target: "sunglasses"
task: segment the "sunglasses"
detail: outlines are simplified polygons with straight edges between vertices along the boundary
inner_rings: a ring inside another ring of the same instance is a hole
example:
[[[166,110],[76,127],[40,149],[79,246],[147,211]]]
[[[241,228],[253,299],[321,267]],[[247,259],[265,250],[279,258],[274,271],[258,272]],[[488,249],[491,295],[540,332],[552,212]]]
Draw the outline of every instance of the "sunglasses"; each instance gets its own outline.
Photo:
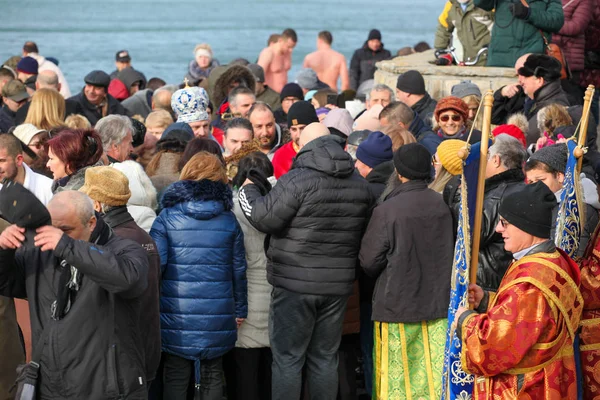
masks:
[[[40,142],[35,142],[37,143],[32,143],[27,146],[32,147],[38,150],[42,148],[43,146],[44,145]]]
[[[506,228],[511,225],[508,221],[503,218],[499,218],[499,221],[503,228]]]
[[[453,122],[458,122],[462,120],[462,117],[459,115],[455,114],[451,116],[447,115],[444,115],[440,116],[440,121],[444,122],[448,122],[451,117]]]

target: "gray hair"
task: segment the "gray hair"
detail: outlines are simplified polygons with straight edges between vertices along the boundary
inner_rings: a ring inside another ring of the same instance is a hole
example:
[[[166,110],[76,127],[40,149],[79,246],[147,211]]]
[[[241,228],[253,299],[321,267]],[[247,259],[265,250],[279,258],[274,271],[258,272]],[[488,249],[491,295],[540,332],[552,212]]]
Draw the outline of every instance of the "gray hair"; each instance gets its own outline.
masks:
[[[56,193],[48,203],[48,208],[52,208],[52,206],[63,208],[69,208],[74,211],[82,224],[82,225],[86,225],[94,214],[95,213],[93,200],[89,196],[82,192],[71,190]]]
[[[248,88],[243,86],[239,86],[239,87],[234,88],[231,92],[228,97],[229,103],[232,105],[237,106],[237,97],[240,95],[250,95],[256,98],[255,94],[252,90]]]
[[[128,117],[121,115],[109,115],[99,120],[95,126],[95,129],[101,137],[104,151],[109,150],[111,145],[121,143],[129,133],[133,134],[133,126],[131,121]]]
[[[507,169],[521,169],[527,158],[527,153],[521,142],[517,139],[507,134],[500,134],[495,138],[495,142],[489,149],[489,156],[490,158],[497,155],[500,159],[503,166]]]
[[[44,70],[39,73],[36,79],[36,81],[39,85],[40,88],[45,88],[58,89],[59,82],[58,75],[54,71],[48,70]]]
[[[371,93],[375,91],[376,92],[386,91],[389,93],[390,97],[390,102],[394,102],[395,100],[395,92],[388,86],[384,84],[377,84],[373,86],[371,90],[366,93],[366,100],[369,100],[371,96]]]

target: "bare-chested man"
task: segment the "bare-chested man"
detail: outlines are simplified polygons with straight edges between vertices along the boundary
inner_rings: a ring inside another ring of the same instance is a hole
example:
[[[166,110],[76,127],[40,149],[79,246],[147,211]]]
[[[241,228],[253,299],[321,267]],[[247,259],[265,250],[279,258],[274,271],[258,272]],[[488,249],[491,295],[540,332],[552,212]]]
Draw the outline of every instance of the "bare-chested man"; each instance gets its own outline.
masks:
[[[265,75],[265,83],[270,87],[277,92],[281,91],[283,87],[287,82],[287,74],[291,67],[292,52],[297,42],[297,35],[293,29],[286,29],[277,42],[262,50],[257,63],[264,69]]]
[[[341,78],[341,90],[345,90],[350,88],[349,79],[349,75],[345,57],[340,53],[330,48],[333,40],[332,35],[329,31],[323,31],[318,34],[317,41],[317,51],[309,54],[305,57],[303,67],[313,69],[317,74],[318,78],[332,88],[337,89],[337,83],[339,78]]]

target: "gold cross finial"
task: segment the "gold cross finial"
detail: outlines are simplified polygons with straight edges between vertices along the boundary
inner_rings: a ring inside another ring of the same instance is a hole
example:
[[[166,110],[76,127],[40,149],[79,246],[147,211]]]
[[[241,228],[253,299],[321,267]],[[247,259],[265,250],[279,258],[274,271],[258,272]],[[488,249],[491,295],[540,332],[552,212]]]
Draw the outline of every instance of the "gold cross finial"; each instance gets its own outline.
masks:
[[[188,88],[189,86],[189,81],[187,77],[184,78],[185,87]]]

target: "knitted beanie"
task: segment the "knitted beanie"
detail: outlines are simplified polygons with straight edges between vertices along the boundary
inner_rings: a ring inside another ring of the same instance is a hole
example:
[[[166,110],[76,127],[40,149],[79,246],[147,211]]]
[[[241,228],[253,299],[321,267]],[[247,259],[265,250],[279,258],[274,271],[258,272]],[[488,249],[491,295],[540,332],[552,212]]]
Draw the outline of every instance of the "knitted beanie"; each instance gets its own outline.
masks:
[[[515,138],[522,143],[524,147],[527,147],[527,144],[525,136],[520,128],[515,125],[509,124],[504,124],[496,127],[492,132],[493,136],[495,137],[501,134],[506,134]]]
[[[360,143],[356,151],[356,158],[369,167],[374,168],[381,163],[392,160],[394,156],[392,148],[392,142],[390,137],[379,131],[371,133],[365,140]]]
[[[552,215],[554,207],[556,207],[556,197],[548,187],[542,182],[538,182],[524,186],[520,191],[507,195],[501,200],[499,208],[499,214],[509,222],[521,230],[534,236],[540,238],[550,238],[553,221]]]
[[[465,97],[472,95],[476,96],[480,98],[482,97],[481,91],[477,85],[473,83],[469,80],[465,80],[455,85],[451,89],[451,95],[462,99]]]
[[[285,98],[289,97],[293,97],[296,98],[300,100],[304,99],[304,96],[302,88],[296,83],[288,83],[283,87],[281,92],[280,93],[280,99],[282,102]]]
[[[426,94],[425,83],[422,75],[418,71],[414,70],[410,70],[398,76],[396,88],[401,91],[406,93],[418,95],[422,95]]]
[[[298,101],[293,104],[290,108],[288,112],[287,116],[288,128],[296,125],[308,125],[314,122],[319,122],[314,106],[310,102],[304,101]]]
[[[26,56],[28,57],[23,57],[17,64],[16,69],[19,73],[20,72],[31,75],[37,75],[38,71],[39,65],[36,59]]]
[[[437,155],[443,167],[452,175],[459,175],[462,173],[463,165],[463,160],[459,158],[458,153],[460,149],[464,149],[468,143],[464,141],[456,139],[446,139],[437,147]]]
[[[422,145],[418,143],[410,143],[399,148],[395,153],[393,159],[395,167],[399,175],[410,180],[427,180],[431,178],[431,155],[427,149]]]
[[[550,146],[544,147],[538,150],[531,156],[527,162],[534,161],[538,161],[547,165],[553,169],[564,174],[566,167],[568,156],[568,149],[566,144],[561,143]]]
[[[109,206],[122,206],[126,205],[131,195],[128,178],[120,171],[114,168],[107,166],[99,166],[86,169],[85,175],[85,184],[78,190],[88,195],[93,200]]]
[[[439,121],[439,115],[443,112],[448,110],[452,110],[456,112],[462,116],[463,122],[468,119],[469,109],[467,104],[461,99],[457,97],[451,96],[446,97],[438,101],[437,105],[434,111],[434,114],[436,121]]]

